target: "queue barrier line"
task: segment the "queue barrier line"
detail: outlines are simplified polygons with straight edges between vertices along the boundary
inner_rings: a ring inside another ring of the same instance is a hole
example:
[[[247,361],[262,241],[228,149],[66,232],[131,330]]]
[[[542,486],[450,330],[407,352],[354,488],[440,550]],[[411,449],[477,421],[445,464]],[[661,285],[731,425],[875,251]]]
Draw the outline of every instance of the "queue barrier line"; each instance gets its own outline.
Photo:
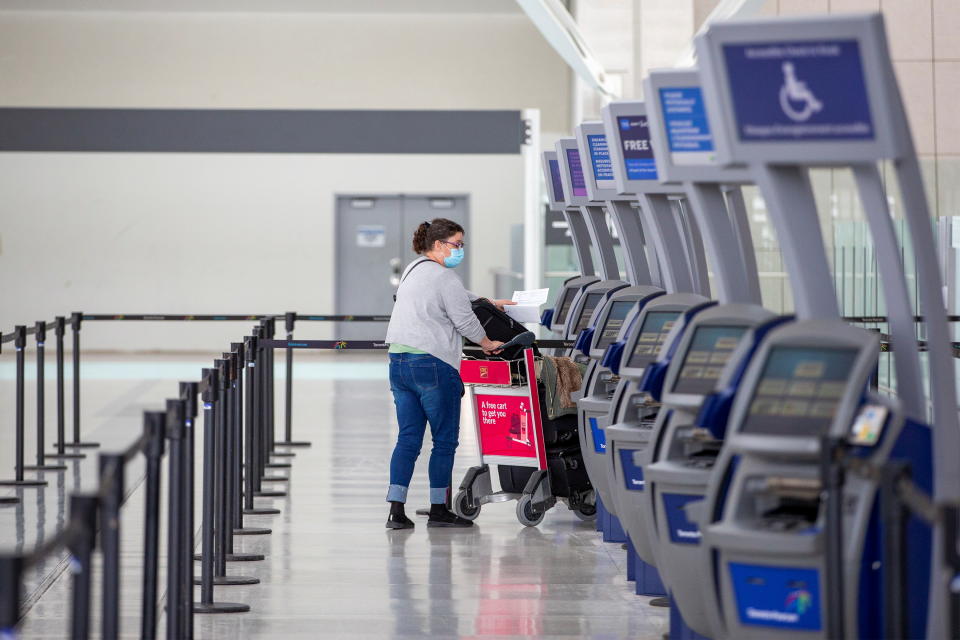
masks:
[[[194,614],[250,611],[250,605],[214,600],[214,586],[230,584],[255,584],[260,579],[226,574],[227,561],[264,560],[264,555],[233,553],[233,535],[270,534],[269,528],[244,527],[244,514],[278,514],[279,508],[258,508],[253,501],[254,496],[284,496],[286,492],[268,491],[260,484],[289,479],[265,474],[276,444],[271,436],[273,404],[272,349],[259,337],[273,335],[275,318],[264,319],[241,341],[230,343],[230,350],[202,372],[199,382],[180,382],[178,397],[166,401],[166,411],[144,411],[144,433],[120,452],[99,454],[98,490],[70,495],[70,514],[66,526],[55,536],[28,553],[0,554],[0,637],[13,637],[21,614],[24,572],[61,549],[70,550],[72,578],[69,638],[85,640],[91,636],[92,557],[98,541],[103,558],[101,586],[101,637],[110,640],[120,637],[121,558],[119,545],[122,509],[127,497],[124,484],[127,465],[142,454],[146,459],[146,507],[143,549],[143,578],[140,638],[156,638],[158,614],[158,574],[161,473],[162,459],[166,454],[169,461],[167,512],[167,588],[166,607],[168,640],[192,639]],[[203,452],[201,553],[194,556],[194,424],[199,411],[198,397],[202,402],[204,448]],[[193,602],[194,582],[201,586],[199,602]],[[201,560],[200,576],[194,577],[193,562]],[[25,340],[25,331],[17,330],[18,339]]]

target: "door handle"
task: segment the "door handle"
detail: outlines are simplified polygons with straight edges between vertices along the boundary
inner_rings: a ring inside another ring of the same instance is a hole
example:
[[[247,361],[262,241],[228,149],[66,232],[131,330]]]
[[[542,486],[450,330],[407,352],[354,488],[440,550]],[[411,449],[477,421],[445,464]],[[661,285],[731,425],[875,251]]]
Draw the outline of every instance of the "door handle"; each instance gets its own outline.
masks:
[[[391,271],[389,280],[391,285],[395,288],[399,286],[400,282],[400,277],[402,273],[402,260],[398,257],[394,257],[389,262]]]

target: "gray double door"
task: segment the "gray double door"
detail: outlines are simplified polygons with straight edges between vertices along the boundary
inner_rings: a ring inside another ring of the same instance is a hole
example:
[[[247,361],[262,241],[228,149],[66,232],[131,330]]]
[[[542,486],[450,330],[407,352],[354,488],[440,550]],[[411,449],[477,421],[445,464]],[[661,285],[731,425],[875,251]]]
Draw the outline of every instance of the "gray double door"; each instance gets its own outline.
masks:
[[[393,305],[393,298],[406,265],[416,257],[411,245],[413,233],[422,222],[444,217],[459,223],[469,234],[468,217],[468,200],[466,196],[342,195],[336,199],[336,277],[335,312],[339,315],[390,315]],[[337,324],[335,337],[350,340],[366,339],[381,340],[385,338],[387,323],[347,322]],[[456,273],[469,284],[470,250]]]

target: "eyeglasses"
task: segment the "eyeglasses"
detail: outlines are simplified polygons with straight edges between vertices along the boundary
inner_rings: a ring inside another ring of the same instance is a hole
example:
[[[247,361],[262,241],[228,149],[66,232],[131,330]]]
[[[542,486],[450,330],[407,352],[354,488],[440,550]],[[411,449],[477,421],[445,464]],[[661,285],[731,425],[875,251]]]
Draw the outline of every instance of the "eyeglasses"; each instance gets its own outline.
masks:
[[[465,247],[465,243],[463,241],[457,242],[452,242],[444,240],[440,240],[445,244],[447,244],[456,248],[461,249]]]

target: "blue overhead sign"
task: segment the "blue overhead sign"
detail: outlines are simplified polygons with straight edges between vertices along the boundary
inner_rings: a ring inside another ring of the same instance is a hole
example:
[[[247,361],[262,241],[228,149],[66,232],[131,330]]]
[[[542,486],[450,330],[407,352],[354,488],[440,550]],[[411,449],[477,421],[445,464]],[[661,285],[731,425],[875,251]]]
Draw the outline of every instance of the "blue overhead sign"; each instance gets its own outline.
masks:
[[[707,117],[703,96],[700,87],[664,87],[659,90],[659,95],[668,144],[673,163],[678,165],[711,163],[714,158],[714,143]]]
[[[858,41],[852,40],[808,41],[722,45],[738,136],[741,142],[874,140],[875,135]]]

